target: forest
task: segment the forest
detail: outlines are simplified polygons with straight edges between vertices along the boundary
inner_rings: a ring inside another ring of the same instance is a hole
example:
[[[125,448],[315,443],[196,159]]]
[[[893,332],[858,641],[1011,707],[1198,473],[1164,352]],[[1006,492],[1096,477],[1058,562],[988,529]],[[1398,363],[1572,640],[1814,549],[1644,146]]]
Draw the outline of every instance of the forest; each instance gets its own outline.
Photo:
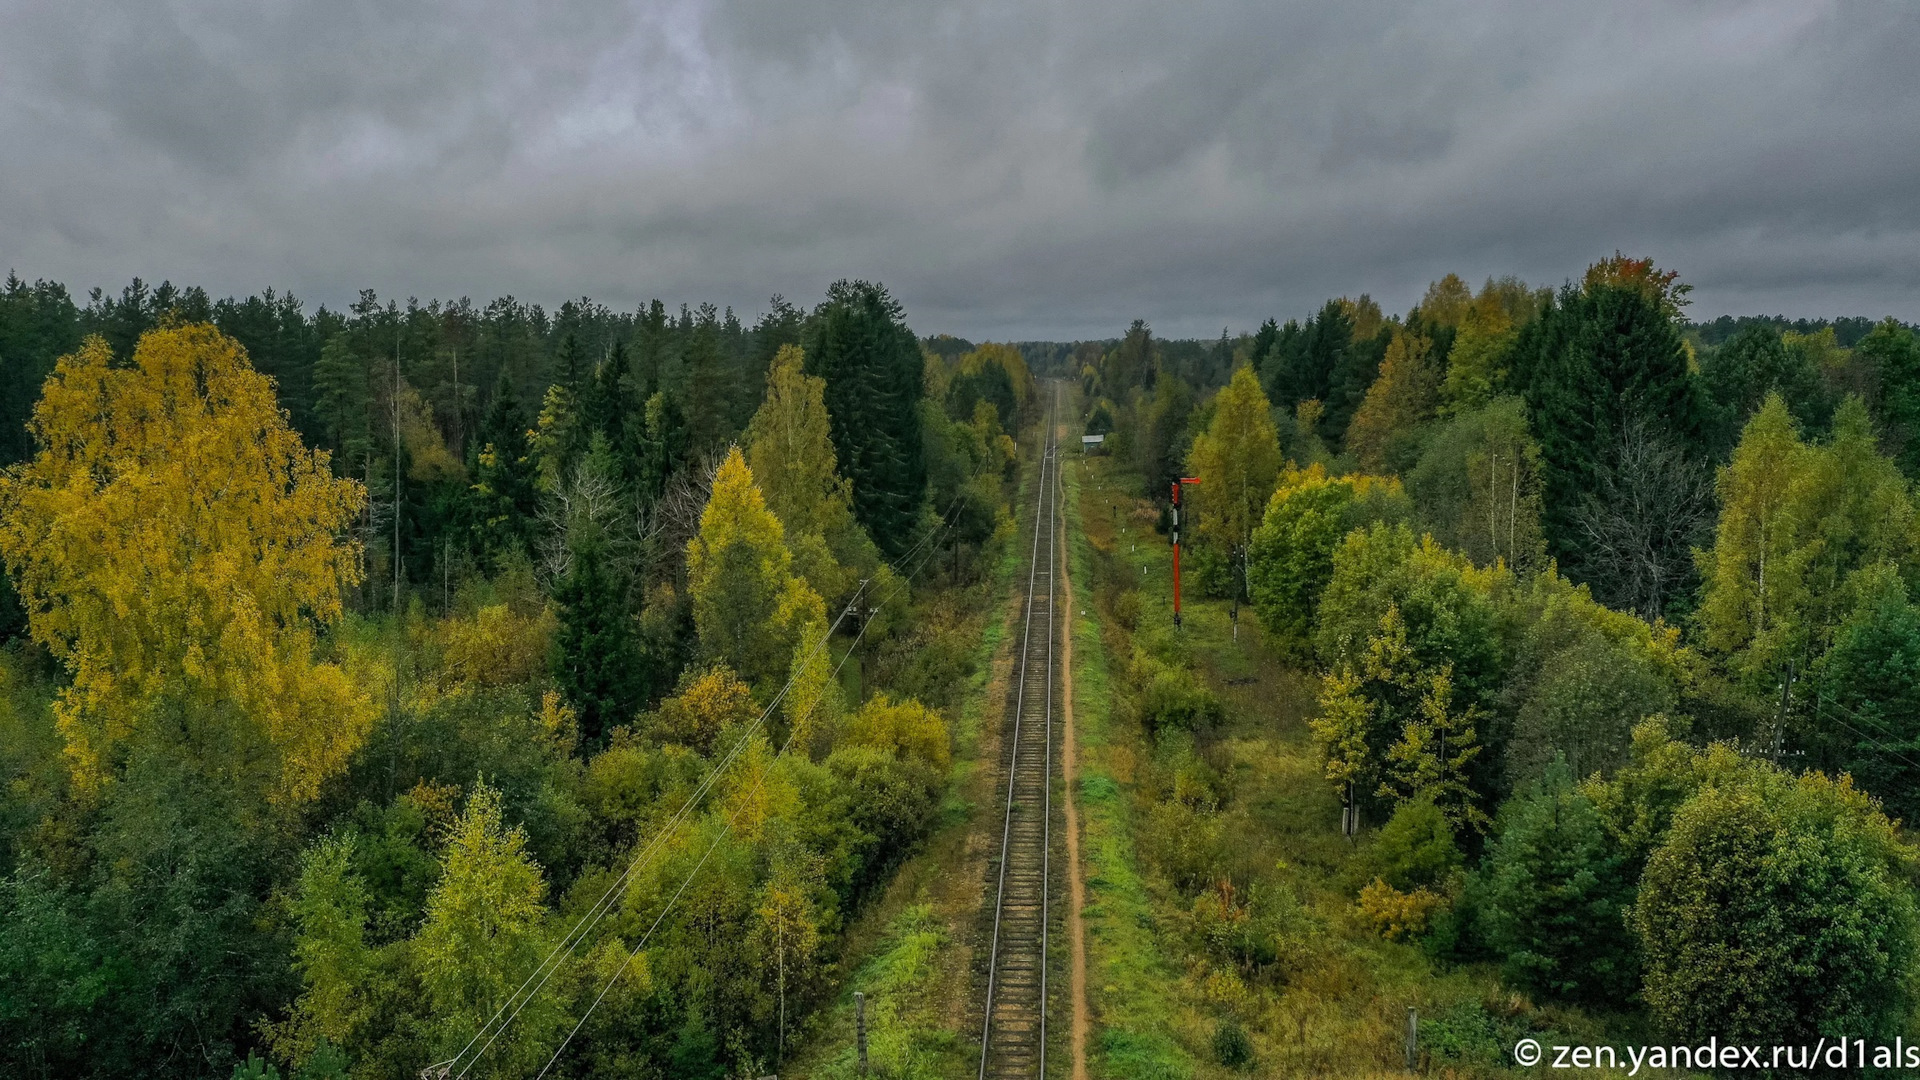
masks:
[[[1614,255],[1557,288],[1445,276],[1402,316],[1360,295],[1216,344],[1158,342],[1142,321],[1116,341],[1081,344],[1035,367],[1078,379],[1103,451],[1081,469],[1082,558],[1100,594],[1102,621],[1079,630],[1111,686],[1112,749],[1094,754],[1092,780],[1120,792],[1109,866],[1141,875],[1137,906],[1163,930],[1097,970],[1151,1002],[1099,1005],[1127,1034],[1101,1051],[1111,1075],[1211,1075],[1210,1069],[1362,1074],[1401,1069],[1402,1007],[1420,1007],[1419,1068],[1473,1075],[1505,1071],[1519,1036],[1783,1042],[1913,1035],[1920,950],[1915,900],[1920,851],[1902,823],[1920,808],[1920,564],[1913,484],[1920,475],[1920,343],[1899,320],[1686,319],[1689,286],[1647,260]],[[1186,589],[1194,603],[1183,628],[1166,614],[1167,563],[1143,541],[1169,532],[1169,486],[1182,477]]]
[[[1036,417],[1034,381],[1015,348],[926,352],[883,286],[841,281],[809,312],[777,299],[752,327],[710,306],[615,313],[597,304],[359,302],[340,314],[271,291],[239,301],[142,282],[77,305],[61,285],[10,278],[0,293],[1,551],[9,572],[0,751],[0,1072],[19,1077],[408,1077],[433,1064],[449,1076],[759,1076],[773,1069],[836,979],[836,944],[853,912],[943,811],[956,703],[975,677],[1017,470],[1014,440]]]
[[[1038,536],[1029,489],[1046,432],[1106,438],[1064,467],[1069,701],[1080,716],[1092,1076],[1138,1078],[1398,1072],[1403,1011],[1418,1006],[1420,1071],[1506,1075],[1519,1036],[1781,1041],[1916,1034],[1920,851],[1902,822],[1920,807],[1920,340],[1896,319],[1689,318],[1679,274],[1617,253],[1557,287],[1444,276],[1402,315],[1359,295],[1215,340],[1161,340],[1143,319],[1107,341],[991,343],[917,334],[884,286],[842,280],[809,310],[776,296],[751,324],[718,307],[360,299],[338,312],[270,290],[241,300],[136,280],[116,296],[7,277],[0,311],[0,1072],[25,1077],[342,1078],[851,1076],[850,990],[874,997],[873,1076],[971,1076],[962,960],[980,897],[944,909],[927,881],[958,869],[995,768],[979,722],[1003,694],[1011,573]],[[1170,487],[1181,478],[1186,621],[1169,617]]]

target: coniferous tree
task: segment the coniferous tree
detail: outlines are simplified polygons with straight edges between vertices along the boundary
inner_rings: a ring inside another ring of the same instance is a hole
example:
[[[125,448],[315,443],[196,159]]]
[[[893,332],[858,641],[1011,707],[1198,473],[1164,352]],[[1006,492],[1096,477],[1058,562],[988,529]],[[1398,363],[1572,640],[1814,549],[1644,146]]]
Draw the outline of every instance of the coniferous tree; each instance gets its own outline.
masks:
[[[10,464],[30,456],[34,447],[26,425],[47,375],[52,372],[56,359],[80,346],[79,313],[63,286],[42,280],[29,285],[10,272],[0,291],[0,463]]]
[[[526,420],[515,398],[511,381],[503,372],[486,420],[480,430],[472,470],[470,523],[481,551],[495,557],[514,552],[527,553],[538,502],[537,477],[528,442]]]
[[[1321,435],[1332,445],[1343,446],[1347,431],[1370,386],[1376,382],[1380,367],[1393,335],[1388,325],[1383,322],[1378,305],[1363,294],[1357,301],[1336,301],[1347,330],[1345,344],[1338,344],[1339,323],[1328,324],[1325,348],[1338,350],[1326,369],[1325,407],[1321,423]]]
[[[851,483],[855,515],[884,553],[895,556],[911,545],[927,482],[919,404],[923,391],[924,367],[917,338],[903,323],[901,307],[880,284],[840,280],[829,289],[828,300],[816,309],[805,334],[807,372],[825,379],[825,398],[840,467]]]
[[[1341,364],[1352,339],[1353,323],[1348,311],[1339,300],[1330,300],[1294,334],[1291,321],[1277,338],[1273,358],[1270,397],[1279,406],[1290,410],[1301,401],[1310,399],[1327,402],[1334,372]],[[1340,417],[1337,429],[1323,408],[1319,431],[1343,432],[1351,411]]]
[[[1544,459],[1544,528],[1550,551],[1577,573],[1587,573],[1576,513],[1603,488],[1605,473],[1625,450],[1625,437],[1637,423],[1651,423],[1675,442],[1689,461],[1703,458],[1703,414],[1677,319],[1686,288],[1647,261],[1615,257],[1591,267],[1581,288],[1564,288],[1558,305],[1543,315],[1537,331],[1525,340],[1527,357],[1516,356],[1515,376],[1526,399]],[[1663,538],[1662,558],[1680,559],[1688,548],[1687,538]]]
[[[1562,764],[1541,790],[1519,794],[1502,809],[1495,839],[1483,869],[1485,908],[1482,916],[1490,943],[1503,960],[1508,979],[1553,999],[1609,1005],[1634,990],[1638,967],[1636,949],[1625,919],[1633,898],[1633,880],[1624,855],[1617,851],[1593,802],[1574,787]]]
[[[1804,432],[1817,437],[1827,431],[1835,403],[1808,351],[1787,348],[1778,332],[1766,325],[1754,325],[1706,356],[1702,364],[1702,385],[1711,407],[1711,442],[1719,457],[1725,455],[1737,439],[1740,431],[1772,391],[1780,393]]]
[[[1268,318],[1262,324],[1251,340],[1249,348],[1248,362],[1257,374],[1262,375],[1264,388],[1264,376],[1278,342],[1280,331],[1276,319]]]
[[[1912,331],[1890,318],[1878,325],[1857,344],[1855,351],[1871,374],[1879,392],[1881,415],[1897,450],[1897,460],[1908,477],[1920,476],[1920,344]]]
[[[554,598],[559,610],[559,623],[554,640],[554,677],[563,695],[576,711],[583,739],[592,747],[601,744],[612,727],[632,719],[645,697],[636,626],[626,607],[627,584],[610,557],[605,538],[588,524],[572,542],[568,570],[555,589]]]

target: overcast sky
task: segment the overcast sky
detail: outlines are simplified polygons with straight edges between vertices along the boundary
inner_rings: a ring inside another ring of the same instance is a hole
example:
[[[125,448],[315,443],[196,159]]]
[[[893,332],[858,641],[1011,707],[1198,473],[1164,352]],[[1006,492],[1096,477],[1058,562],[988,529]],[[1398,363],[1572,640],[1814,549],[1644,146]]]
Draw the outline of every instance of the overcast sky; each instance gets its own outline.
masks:
[[[134,275],[242,294],[273,285],[337,307],[362,287],[403,296],[516,296],[549,304],[583,294],[621,308],[649,299],[728,302],[750,319],[775,291],[809,306],[840,276],[884,280],[920,332],[1019,338],[1112,337],[1138,316],[1169,336],[1210,335],[1305,313],[1330,295],[1367,293],[1403,311],[1438,274],[1508,274],[1554,285],[1616,249],[1652,257],[1696,286],[1693,313],[1920,315],[1920,9],[1912,2],[1342,3],[959,0],[937,3],[760,0],[671,3],[336,0],[332,3],[0,0],[0,260],[24,275],[116,290]]]

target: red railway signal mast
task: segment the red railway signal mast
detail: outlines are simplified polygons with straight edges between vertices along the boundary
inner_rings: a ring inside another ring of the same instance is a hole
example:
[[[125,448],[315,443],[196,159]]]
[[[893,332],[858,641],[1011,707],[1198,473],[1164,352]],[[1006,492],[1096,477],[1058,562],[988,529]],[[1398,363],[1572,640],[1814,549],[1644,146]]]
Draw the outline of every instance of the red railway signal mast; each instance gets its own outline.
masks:
[[[1171,482],[1172,538],[1173,619],[1176,629],[1181,625],[1180,533],[1180,519],[1181,491],[1183,485],[1193,484],[1197,485],[1201,482],[1199,478],[1183,477]]]

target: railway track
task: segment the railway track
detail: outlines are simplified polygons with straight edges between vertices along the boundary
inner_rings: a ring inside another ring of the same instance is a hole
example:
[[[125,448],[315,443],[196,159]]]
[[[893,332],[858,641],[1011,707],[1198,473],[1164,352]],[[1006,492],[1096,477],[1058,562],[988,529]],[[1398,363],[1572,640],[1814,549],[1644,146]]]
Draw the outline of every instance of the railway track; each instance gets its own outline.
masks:
[[[1057,522],[1058,448],[1050,415],[1040,465],[1032,550],[1016,685],[1002,754],[1007,782],[991,944],[986,965],[979,1080],[1040,1080],[1046,1070],[1053,830],[1055,643],[1059,624],[1054,612]]]

